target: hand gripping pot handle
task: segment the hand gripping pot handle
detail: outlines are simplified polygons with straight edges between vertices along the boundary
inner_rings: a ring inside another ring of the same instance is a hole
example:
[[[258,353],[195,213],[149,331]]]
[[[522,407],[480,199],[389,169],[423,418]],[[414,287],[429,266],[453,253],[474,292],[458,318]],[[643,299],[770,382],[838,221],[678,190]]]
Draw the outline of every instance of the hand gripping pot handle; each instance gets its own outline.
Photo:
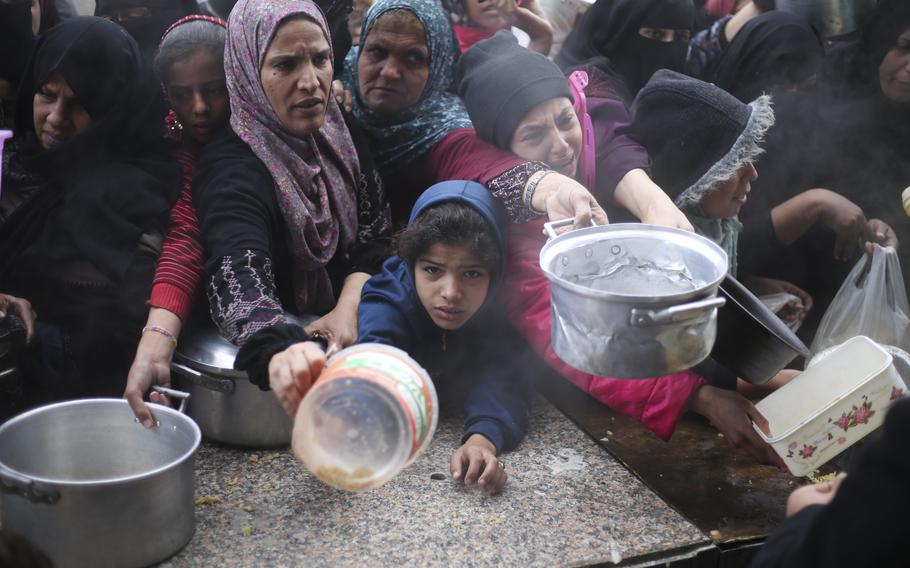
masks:
[[[42,503],[52,505],[58,502],[60,498],[60,493],[54,489],[43,485],[28,477],[11,470],[2,464],[0,464],[0,492],[20,495],[33,503],[40,504]]]
[[[554,239],[558,236],[555,229],[573,225],[575,220],[572,218],[567,218],[561,220],[544,223],[544,229],[547,234],[549,239]],[[597,226],[592,218],[589,223],[591,227]]]
[[[181,413],[185,414],[185,409],[187,401],[191,395],[186,392],[165,387],[157,386],[153,386],[152,389],[161,394],[181,400],[178,410]]]
[[[725,304],[725,299],[721,297],[716,297],[674,306],[665,309],[657,310],[640,309],[636,308],[631,310],[630,325],[640,327],[654,325],[660,325],[693,319],[702,315]]]

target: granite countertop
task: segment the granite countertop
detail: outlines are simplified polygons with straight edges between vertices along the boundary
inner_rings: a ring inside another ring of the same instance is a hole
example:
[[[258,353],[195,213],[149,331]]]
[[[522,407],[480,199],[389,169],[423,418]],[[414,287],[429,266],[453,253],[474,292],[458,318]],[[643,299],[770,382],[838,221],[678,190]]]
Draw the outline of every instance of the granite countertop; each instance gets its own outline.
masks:
[[[461,422],[458,416],[444,416],[429,450],[400,475],[381,488],[363,493],[344,492],[324,485],[304,469],[288,451],[251,451],[204,443],[196,457],[196,534],[186,548],[160,566],[171,568],[194,566],[450,566],[565,566],[627,561],[644,555],[684,553],[709,544],[710,539],[671,508],[543,398],[535,400],[530,432],[518,449],[504,456],[510,477],[504,493],[491,497],[450,479],[447,463],[461,436]],[[431,474],[442,474],[443,479],[432,479]]]

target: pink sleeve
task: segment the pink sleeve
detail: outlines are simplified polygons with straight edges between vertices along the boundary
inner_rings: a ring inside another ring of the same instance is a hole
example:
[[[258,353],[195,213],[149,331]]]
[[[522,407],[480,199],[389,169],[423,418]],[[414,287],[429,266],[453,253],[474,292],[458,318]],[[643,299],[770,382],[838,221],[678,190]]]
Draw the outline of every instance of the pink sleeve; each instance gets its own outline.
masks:
[[[553,350],[550,340],[550,289],[549,282],[539,267],[538,257],[541,246],[542,220],[521,225],[511,225],[509,232],[509,256],[506,274],[500,294],[500,299],[513,323],[533,348],[553,369],[604,404],[639,421],[663,440],[668,440],[674,431],[679,416],[685,411],[688,400],[696,389],[706,382],[703,378],[690,371],[684,371],[648,379],[626,380],[597,376],[577,370],[562,361]]]
[[[462,128],[450,132],[431,149],[426,167],[433,178],[434,183],[456,179],[471,180],[485,185],[507,171],[526,162],[513,154],[501,150],[479,138],[473,128]]]
[[[508,152],[503,151],[480,139],[472,128],[454,130],[433,147],[428,157],[427,168],[434,183],[450,180],[472,180],[487,186],[494,197],[501,200],[510,219],[515,222],[522,223],[539,216],[527,208],[523,202],[524,189],[529,179],[535,172],[549,169],[547,165],[541,162],[524,160]]]
[[[189,315],[203,271],[203,250],[200,242],[199,225],[193,206],[191,189],[195,160],[193,155],[178,151],[177,156],[183,170],[183,183],[181,192],[170,213],[170,226],[166,234],[153,281],[151,296],[148,303],[152,307],[162,308],[172,312],[185,321]]]

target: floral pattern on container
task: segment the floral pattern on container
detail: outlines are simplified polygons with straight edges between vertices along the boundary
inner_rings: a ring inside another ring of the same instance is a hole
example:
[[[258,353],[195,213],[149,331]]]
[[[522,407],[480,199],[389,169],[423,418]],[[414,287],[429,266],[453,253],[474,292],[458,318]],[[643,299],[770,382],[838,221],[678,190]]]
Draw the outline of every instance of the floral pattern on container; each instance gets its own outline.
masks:
[[[866,390],[865,394],[855,393],[849,397],[852,401],[844,400],[834,408],[828,409],[826,417],[816,422],[813,427],[804,429],[799,435],[782,442],[787,446],[775,448],[786,461],[788,467],[796,476],[805,475],[804,471],[819,467],[879,426],[888,407],[901,397],[908,395],[908,388],[889,380],[889,383]]]
[[[859,406],[853,405],[851,411],[842,413],[841,417],[835,422],[837,426],[845,432],[854,427],[868,423],[870,418],[875,415],[877,411],[872,409],[872,404],[864,394],[863,399]],[[832,420],[829,417],[829,422]]]
[[[798,443],[794,441],[790,443],[787,447],[788,452],[787,455],[788,458],[792,458],[798,446]]]
[[[803,444],[803,448],[799,450],[799,456],[805,459],[811,458],[815,453],[818,448],[815,446],[807,444]]]

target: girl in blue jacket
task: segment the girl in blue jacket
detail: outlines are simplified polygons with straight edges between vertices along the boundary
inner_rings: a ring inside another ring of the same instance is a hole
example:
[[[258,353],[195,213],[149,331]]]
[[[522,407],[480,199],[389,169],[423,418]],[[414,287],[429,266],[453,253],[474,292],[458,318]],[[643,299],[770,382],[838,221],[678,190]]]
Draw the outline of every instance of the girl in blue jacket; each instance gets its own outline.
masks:
[[[429,372],[443,400],[455,394],[463,398],[465,421],[462,443],[449,460],[452,477],[469,485],[475,482],[488,494],[498,493],[508,480],[504,464],[497,456],[515,447],[527,432],[530,385],[522,363],[522,343],[508,325],[506,316],[496,308],[495,293],[503,276],[506,254],[503,212],[486,187],[471,181],[448,181],[434,185],[423,193],[413,208],[407,228],[397,236],[397,255],[386,260],[381,271],[364,284],[358,314],[359,343],[381,343],[403,349]],[[301,399],[324,366],[325,355],[315,342],[300,343],[275,356],[270,365],[270,381],[272,390],[292,416]]]

